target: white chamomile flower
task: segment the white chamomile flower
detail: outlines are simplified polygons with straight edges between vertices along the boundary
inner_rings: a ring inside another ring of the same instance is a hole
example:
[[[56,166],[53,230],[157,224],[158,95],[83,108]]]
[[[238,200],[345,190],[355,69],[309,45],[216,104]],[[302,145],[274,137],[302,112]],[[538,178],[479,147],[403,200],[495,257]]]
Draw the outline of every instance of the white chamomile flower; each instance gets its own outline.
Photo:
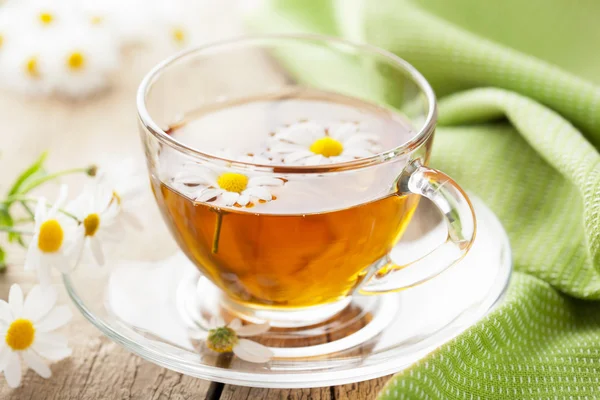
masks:
[[[118,44],[114,41],[112,35],[101,30],[95,30],[78,23],[60,29],[55,38],[52,51],[44,55],[46,59],[48,76],[55,92],[72,97],[82,97],[98,91],[108,86],[113,73],[117,70],[120,60],[120,53]]]
[[[142,42],[152,28],[151,24],[153,12],[153,8],[148,0],[105,0],[101,1],[95,0],[84,0],[80,2],[81,9],[85,19],[95,29],[107,29],[115,39],[125,45],[138,43]]]
[[[79,218],[82,222],[79,228],[79,235],[80,239],[78,245],[74,251],[74,254],[81,255],[84,249],[88,249],[99,266],[104,265],[104,261],[103,242],[117,240],[121,237],[122,231],[121,226],[117,220],[119,209],[115,199],[111,193],[106,191],[101,186],[97,185],[94,187],[87,187],[81,195],[67,206],[67,210]]]
[[[3,372],[8,385],[13,388],[18,387],[21,382],[22,369],[21,365],[22,361],[30,368],[45,379],[51,377],[51,370],[42,358],[52,361],[58,361],[70,356],[72,351],[67,344],[67,339],[62,335],[52,332],[68,323],[73,315],[66,305],[54,307],[57,299],[56,293],[52,287],[42,287],[38,285],[32,288],[25,300],[20,285],[14,284],[10,289],[8,303],[0,299],[0,371]]]
[[[0,82],[5,86],[11,89],[28,94],[49,94],[52,90],[52,84],[48,73],[49,69],[47,53],[48,53],[46,38],[37,38],[31,35],[21,36],[18,37],[9,31],[3,35],[3,42],[0,54]]]
[[[218,318],[211,321],[211,326],[206,341],[207,347],[216,352],[221,353],[233,352],[239,358],[246,361],[256,363],[266,363],[274,356],[273,352],[267,347],[253,341],[243,338],[262,334],[268,331],[270,327],[268,323],[243,325],[239,319],[234,319],[227,326],[222,319]]]
[[[157,36],[156,41],[159,45],[162,43],[168,48],[184,48],[198,44],[206,40],[206,30],[202,30],[203,24],[198,23],[199,18],[201,18],[205,12],[206,8],[195,2],[185,2],[157,1],[155,4],[155,12],[154,21],[156,21],[154,32]]]
[[[345,162],[375,155],[380,151],[377,135],[368,133],[360,132],[358,125],[353,123],[345,123],[327,128],[314,122],[298,122],[282,129],[273,136],[270,141],[270,152],[282,155],[284,164],[314,165]]]
[[[132,158],[128,158],[122,161],[109,163],[111,167],[100,168],[97,174],[98,183],[113,196],[119,211],[118,217],[126,224],[140,230],[144,227],[136,214],[135,209],[147,185],[147,181],[140,176],[139,169]]]
[[[65,273],[70,271],[72,266],[73,248],[77,241],[77,222],[72,218],[65,215],[59,211],[66,199],[67,193],[66,187],[62,186],[60,191],[60,195],[52,208],[48,210],[45,198],[40,198],[35,211],[35,231],[28,249],[25,262],[25,270],[37,270],[41,285],[48,285],[51,281],[50,270],[54,267]]]
[[[240,206],[246,206],[252,200],[256,199],[269,202],[274,199],[269,187],[281,186],[285,183],[283,179],[263,176],[250,177],[241,173],[227,171],[220,173],[201,165],[195,164],[191,164],[181,172],[175,176],[174,181],[175,185],[181,188],[187,188],[186,192],[193,190],[192,195],[196,201],[203,202],[213,202],[220,203],[226,206],[232,206],[236,204]]]

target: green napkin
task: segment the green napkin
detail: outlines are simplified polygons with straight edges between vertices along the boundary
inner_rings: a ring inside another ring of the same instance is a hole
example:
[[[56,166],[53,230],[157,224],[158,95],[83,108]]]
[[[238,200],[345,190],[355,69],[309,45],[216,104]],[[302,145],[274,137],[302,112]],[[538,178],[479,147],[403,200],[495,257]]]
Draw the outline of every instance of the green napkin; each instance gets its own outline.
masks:
[[[272,0],[251,19],[253,27],[264,32],[309,32],[341,36],[388,49],[412,63],[430,80],[440,99],[439,128],[436,134],[432,164],[455,178],[464,187],[482,197],[499,216],[510,236],[516,269],[506,299],[491,314],[451,342],[393,378],[381,392],[381,399],[491,399],[600,398],[600,158],[596,146],[600,145],[600,2],[593,0],[509,0],[499,1],[459,0]]]

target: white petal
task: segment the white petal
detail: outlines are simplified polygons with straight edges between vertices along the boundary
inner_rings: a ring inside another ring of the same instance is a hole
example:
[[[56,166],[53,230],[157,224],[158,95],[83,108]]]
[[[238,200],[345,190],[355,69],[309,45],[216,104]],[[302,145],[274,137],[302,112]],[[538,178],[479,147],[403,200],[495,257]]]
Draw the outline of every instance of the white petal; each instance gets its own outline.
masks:
[[[250,199],[250,197],[246,192],[248,191],[244,191],[239,197],[237,201],[237,205],[238,204],[241,206],[245,206],[249,203]]]
[[[6,345],[0,345],[1,346],[0,351],[0,372],[4,371],[10,359],[10,356],[12,352],[12,349]]]
[[[46,214],[47,216],[46,209],[46,200],[44,197],[40,197],[38,200],[36,207],[35,212],[36,232],[37,231],[42,222],[46,219]]]
[[[24,269],[27,271],[31,271],[37,269],[39,265],[40,259],[40,253],[37,246],[38,242],[38,235],[34,235],[32,239],[28,249],[25,261]]]
[[[104,254],[100,240],[96,237],[91,237],[89,241],[89,245],[92,252],[92,254],[96,262],[99,266],[103,266],[105,261]]]
[[[63,273],[67,273],[71,272],[72,268],[72,264],[70,262],[69,258],[64,254],[59,252],[59,253],[48,254],[44,254],[41,259],[41,264],[39,269],[41,269],[44,264],[48,269],[53,268],[57,269]]]
[[[68,190],[68,189],[67,185],[62,184],[64,185],[61,185],[59,190],[59,194],[55,202],[52,207],[48,213],[48,215],[50,218],[54,217],[57,213],[58,209],[62,207],[67,198]]]
[[[305,150],[307,150],[307,147],[296,144],[280,143],[271,146],[271,152],[281,154],[287,154]]]
[[[175,180],[179,182],[191,184],[203,184],[212,186],[216,186],[217,177],[216,173],[204,167],[189,167],[185,169],[175,177]]]
[[[248,337],[262,334],[266,332],[270,329],[270,323],[264,323],[262,324],[252,324],[243,326],[237,329],[236,332],[239,336],[244,337]]]
[[[17,284],[13,284],[10,288],[9,294],[8,301],[12,314],[15,319],[21,318],[23,311],[23,293],[21,287]]]
[[[39,375],[47,380],[51,375],[51,370],[38,355],[33,352],[29,350],[22,352],[22,356],[25,363],[28,366],[33,370]]]
[[[218,316],[213,316],[210,321],[209,323],[210,329],[212,329],[220,327],[225,326],[225,322],[222,317]]]
[[[282,179],[264,176],[260,176],[262,177],[256,177],[250,178],[249,182],[248,183],[248,187],[263,186],[281,186],[285,183]]]
[[[0,320],[7,323],[11,323],[15,318],[12,314],[11,308],[10,308],[9,304],[5,301],[0,299]]]
[[[228,327],[236,332],[242,327],[241,319],[235,318],[228,324]]]
[[[305,159],[304,162],[305,165],[318,165],[328,163],[329,161],[327,158],[319,154],[316,154]]]
[[[381,138],[379,135],[372,133],[358,133],[354,135],[349,139],[355,140],[364,141],[371,143],[377,143],[379,142]]]
[[[289,154],[284,157],[284,163],[288,164],[292,164],[301,160],[305,158],[310,157],[314,155],[315,154],[308,150],[303,150],[293,153]]]
[[[269,190],[263,187],[253,187],[246,189],[243,193],[243,194],[251,196],[256,197],[262,200],[268,201],[272,200],[272,196]]]
[[[39,355],[48,360],[54,362],[62,360],[72,355],[72,349],[65,347],[46,347],[41,349],[34,343],[32,347]]]
[[[41,286],[46,287],[50,286],[52,283],[52,279],[50,271],[51,269],[48,267],[44,265],[39,265],[37,271],[38,279],[40,283]]]
[[[32,346],[37,351],[38,349],[43,350],[52,349],[50,348],[67,347],[68,345],[68,340],[66,336],[62,334],[53,332],[36,332],[35,336],[35,340]]]
[[[50,286],[43,287],[39,285],[35,285],[29,292],[25,300],[23,311],[23,318],[36,322],[48,314],[55,304],[57,299],[57,294],[55,289]]]
[[[209,188],[205,188],[199,192],[195,200],[201,202],[205,202],[209,200],[218,196],[223,193],[223,190],[219,189]]]
[[[363,148],[358,148],[352,147],[354,148],[349,148],[344,150],[343,155],[347,156],[365,158],[365,157],[369,157],[374,155],[375,154]]]
[[[308,122],[295,123],[281,130],[276,134],[276,138],[292,141],[292,142],[302,144],[310,144],[319,138],[325,136],[325,128],[315,122],[307,121]]]
[[[125,222],[131,226],[135,229],[139,231],[143,230],[143,225],[139,218],[132,213],[128,211],[122,210],[120,214],[120,216],[123,220]]]
[[[221,197],[227,206],[231,206],[236,203],[236,202],[240,196],[240,194],[233,192],[229,192],[225,191],[221,196]]]
[[[343,141],[350,136],[355,135],[358,130],[358,126],[356,124],[348,123],[344,123],[340,125],[330,129],[329,133],[331,137],[339,141]]]
[[[19,356],[16,352],[11,351],[10,353],[8,362],[4,370],[4,375],[9,387],[14,388],[18,387],[21,382],[21,362]]]
[[[55,308],[44,318],[42,320],[35,324],[35,329],[41,332],[48,332],[57,329],[61,327],[70,321],[72,317],[72,313],[68,306],[63,305]]]
[[[77,266],[82,258],[84,249],[85,241],[85,236],[80,236],[72,243],[66,251],[66,253],[70,259],[74,260],[74,265]]]
[[[264,363],[269,361],[274,355],[272,351],[267,347],[247,339],[239,339],[238,343],[233,349],[234,354],[240,358],[246,361],[256,363]]]
[[[329,160],[333,163],[340,163],[354,160],[356,158],[346,155],[341,155],[339,156],[335,156],[329,157]]]
[[[344,149],[351,148],[351,147],[367,149],[371,147],[374,143],[372,141],[368,139],[363,137],[359,137],[359,135],[350,138],[346,141],[343,144]]]

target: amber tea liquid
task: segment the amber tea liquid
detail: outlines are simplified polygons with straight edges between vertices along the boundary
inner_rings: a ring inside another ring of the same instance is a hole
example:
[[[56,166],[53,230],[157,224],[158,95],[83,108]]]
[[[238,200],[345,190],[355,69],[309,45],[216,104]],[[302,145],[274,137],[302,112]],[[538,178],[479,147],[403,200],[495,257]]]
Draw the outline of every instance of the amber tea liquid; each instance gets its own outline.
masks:
[[[217,207],[212,204],[197,202],[174,188],[169,182],[169,177],[152,177],[153,189],[162,212],[178,244],[203,273],[232,299],[246,305],[273,308],[294,308],[320,305],[345,298],[361,283],[371,265],[387,254],[400,238],[411,218],[419,199],[417,195],[396,195],[393,189],[393,178],[402,171],[390,165],[387,170],[379,170],[354,176],[350,173],[331,178],[293,181],[294,177],[275,193],[276,199],[268,203],[256,202],[248,207]],[[371,131],[380,135],[383,146],[392,148],[406,141],[412,134],[405,120],[388,111],[357,100],[325,93],[302,92],[274,98],[253,99],[206,110],[198,110],[171,129],[171,135],[180,141],[209,153],[225,147],[237,152],[250,152],[271,132],[280,126],[301,120],[354,121],[367,124]]]

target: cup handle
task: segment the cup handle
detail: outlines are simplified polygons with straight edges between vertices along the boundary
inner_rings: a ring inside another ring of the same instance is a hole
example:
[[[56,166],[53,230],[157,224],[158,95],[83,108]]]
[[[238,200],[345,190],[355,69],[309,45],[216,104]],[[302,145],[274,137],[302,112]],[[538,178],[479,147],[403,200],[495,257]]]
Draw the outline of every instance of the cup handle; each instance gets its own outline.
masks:
[[[378,294],[403,290],[422,283],[436,276],[463,258],[470,248],[474,240],[476,232],[476,220],[473,207],[467,195],[457,183],[445,174],[437,170],[423,166],[418,162],[413,162],[397,182],[397,189],[399,194],[411,193],[426,197],[433,202],[441,212],[446,223],[448,232],[446,241],[424,256],[405,265],[398,265],[392,262],[389,254],[376,264],[357,291],[362,294]]]

